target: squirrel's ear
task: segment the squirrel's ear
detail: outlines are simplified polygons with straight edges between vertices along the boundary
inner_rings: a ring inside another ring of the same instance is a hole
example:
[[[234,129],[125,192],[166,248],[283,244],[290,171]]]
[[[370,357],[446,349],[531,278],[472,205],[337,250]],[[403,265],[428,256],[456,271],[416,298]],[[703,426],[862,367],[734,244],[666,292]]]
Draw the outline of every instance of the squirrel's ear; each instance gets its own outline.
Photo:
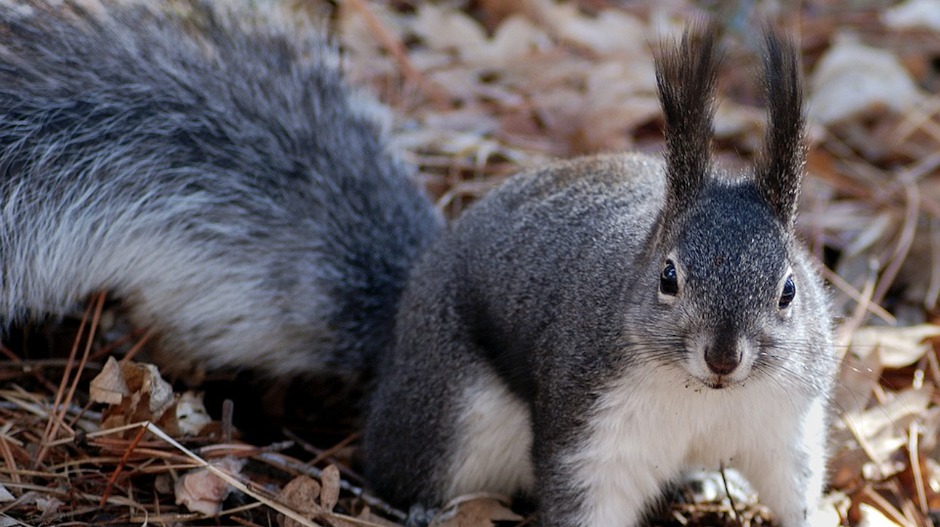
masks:
[[[665,119],[667,190],[666,216],[675,217],[696,197],[704,182],[711,162],[712,125],[715,110],[714,95],[718,69],[721,59],[717,49],[718,30],[715,25],[700,24],[686,30],[679,43],[671,46],[663,46],[655,57],[655,68],[659,97]]]
[[[767,95],[769,117],[764,147],[755,172],[757,189],[787,230],[794,227],[805,160],[804,127],[801,81],[798,53],[793,43],[786,39],[782,39],[772,30],[768,28],[765,33],[764,82]]]

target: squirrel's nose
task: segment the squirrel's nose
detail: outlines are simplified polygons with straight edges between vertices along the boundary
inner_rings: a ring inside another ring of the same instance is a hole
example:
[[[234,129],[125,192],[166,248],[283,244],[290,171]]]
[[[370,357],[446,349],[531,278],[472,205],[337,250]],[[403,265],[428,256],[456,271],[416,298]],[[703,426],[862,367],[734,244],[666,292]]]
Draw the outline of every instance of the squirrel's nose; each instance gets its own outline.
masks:
[[[712,345],[705,348],[705,361],[709,369],[714,373],[718,375],[729,375],[738,367],[741,362],[741,354],[735,345]]]

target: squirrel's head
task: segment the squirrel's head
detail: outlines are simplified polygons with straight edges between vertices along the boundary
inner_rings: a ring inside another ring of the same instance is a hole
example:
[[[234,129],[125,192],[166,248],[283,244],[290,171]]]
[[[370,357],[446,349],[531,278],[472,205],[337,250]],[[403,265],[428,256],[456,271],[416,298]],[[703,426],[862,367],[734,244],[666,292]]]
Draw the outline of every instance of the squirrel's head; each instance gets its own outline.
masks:
[[[711,158],[712,126],[717,69],[721,60],[716,48],[716,29],[688,31],[677,45],[657,55],[656,74],[666,128],[666,201],[659,219],[659,229],[651,269],[659,272],[654,308],[669,328],[673,345],[682,349],[681,362],[686,371],[709,387],[719,388],[743,382],[770,357],[778,356],[774,349],[794,344],[786,342],[787,337],[800,338],[799,318],[805,316],[802,296],[814,290],[804,262],[799,262],[793,232],[804,162],[802,101],[797,53],[792,45],[768,30],[765,41],[764,80],[769,104],[769,122],[761,156],[750,174],[732,179],[714,167]]]

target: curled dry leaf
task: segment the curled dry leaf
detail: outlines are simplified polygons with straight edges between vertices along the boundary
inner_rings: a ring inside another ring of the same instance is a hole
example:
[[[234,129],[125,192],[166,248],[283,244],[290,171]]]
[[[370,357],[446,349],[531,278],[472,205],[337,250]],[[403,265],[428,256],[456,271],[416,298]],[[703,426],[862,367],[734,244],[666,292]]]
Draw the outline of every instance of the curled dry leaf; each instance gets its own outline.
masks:
[[[108,358],[102,370],[90,383],[90,398],[92,402],[114,405],[119,404],[124,398],[130,394],[128,387],[123,375],[122,370],[116,359],[113,356]]]
[[[120,364],[111,357],[102,372],[92,380],[93,400],[111,405],[103,412],[101,426],[104,430],[142,421],[149,421],[164,425],[173,435],[177,433],[175,412],[168,412],[176,402],[176,397],[170,384],[163,380],[156,366],[151,364],[129,363]],[[137,433],[129,430],[126,434]]]
[[[15,497],[6,489],[7,488],[0,483],[0,503],[10,502],[15,500]]]
[[[177,482],[175,487],[176,503],[185,506],[188,510],[210,516],[216,515],[221,509],[222,503],[232,490],[226,482],[207,468],[200,468],[184,474]],[[211,462],[211,465],[232,475],[239,474],[245,462],[242,460],[231,457],[225,457]]]
[[[157,367],[152,364],[140,364],[128,363],[125,372],[125,376],[128,380],[128,386],[133,389],[139,388],[140,393],[147,394],[148,398],[148,409],[154,416],[159,417],[174,403],[174,393],[171,385],[163,379]],[[139,375],[139,386],[136,379]]]

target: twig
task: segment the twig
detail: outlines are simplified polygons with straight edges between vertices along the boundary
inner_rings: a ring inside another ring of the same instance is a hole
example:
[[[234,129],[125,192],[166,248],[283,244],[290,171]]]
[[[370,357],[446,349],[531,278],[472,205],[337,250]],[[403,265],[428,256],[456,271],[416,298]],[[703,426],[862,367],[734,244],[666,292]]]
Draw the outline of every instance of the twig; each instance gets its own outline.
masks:
[[[99,507],[104,507],[108,500],[111,491],[119,475],[128,461],[135,448],[142,439],[146,431],[146,428],[141,428],[129,446],[127,447],[118,464],[108,481],[99,503]]]
[[[737,508],[734,499],[730,490],[730,487],[726,476],[724,463],[720,463],[720,471],[721,477],[725,491],[729,501],[735,523],[740,527],[742,526],[741,518],[739,516]]]
[[[918,422],[914,419],[910,424],[908,436],[908,443],[909,459],[914,480],[914,484],[917,495],[919,509],[922,515],[926,517],[929,513],[929,509],[926,496],[925,482],[921,468],[919,454],[918,437],[920,432]]]
[[[872,298],[873,302],[880,303],[897,276],[909,252],[914,240],[920,208],[920,195],[918,187],[906,177],[902,177],[905,184],[906,207],[904,221],[900,235],[893,255],[889,263],[884,270]]]
[[[53,410],[49,415],[49,419],[43,434],[42,445],[34,463],[34,467],[39,467],[49,451],[49,443],[56,435],[60,427],[64,426],[63,421],[66,409],[70,404],[79,380],[82,369],[87,362],[96,326],[102,312],[105,295],[100,293],[94,305],[90,304],[83,315],[82,322],[70,352],[68,362],[59,385],[53,405]],[[66,395],[66,389],[81,339],[86,327],[89,327],[89,332],[86,347],[73,383]],[[93,324],[88,326],[88,317],[94,307]]]

